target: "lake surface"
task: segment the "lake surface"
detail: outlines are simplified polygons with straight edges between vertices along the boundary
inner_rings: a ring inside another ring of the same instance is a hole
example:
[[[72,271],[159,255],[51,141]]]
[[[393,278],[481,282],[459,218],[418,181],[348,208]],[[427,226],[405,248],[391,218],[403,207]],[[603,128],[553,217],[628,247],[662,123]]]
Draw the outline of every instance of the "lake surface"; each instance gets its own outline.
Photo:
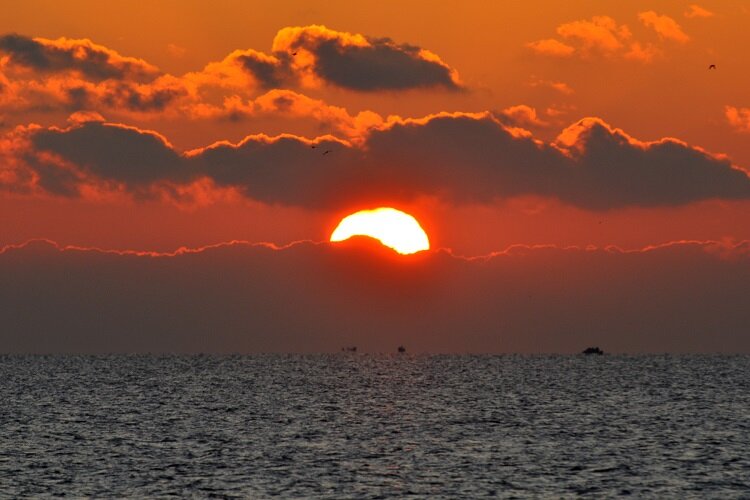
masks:
[[[629,494],[639,497],[750,498],[750,356],[455,356],[342,354],[336,355],[180,356],[0,356],[0,497],[9,498],[63,495],[103,497],[384,498],[399,496],[446,498],[573,496],[584,493],[596,498]]]

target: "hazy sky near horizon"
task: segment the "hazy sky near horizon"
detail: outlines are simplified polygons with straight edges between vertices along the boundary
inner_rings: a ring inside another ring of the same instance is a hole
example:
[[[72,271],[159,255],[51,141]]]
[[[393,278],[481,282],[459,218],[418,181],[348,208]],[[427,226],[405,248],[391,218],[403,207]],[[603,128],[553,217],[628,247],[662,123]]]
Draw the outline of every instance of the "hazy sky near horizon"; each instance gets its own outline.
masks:
[[[404,342],[420,350],[450,352],[571,352],[592,341],[617,351],[749,351],[750,321],[747,310],[750,226],[750,65],[749,7],[743,1],[525,2],[236,2],[28,1],[7,10],[0,21],[0,261],[2,309],[2,350],[27,352],[336,350],[346,343],[382,351]],[[428,232],[434,250],[416,259],[393,256],[366,243],[342,248],[324,242],[343,215],[374,206],[393,206],[414,215]]]

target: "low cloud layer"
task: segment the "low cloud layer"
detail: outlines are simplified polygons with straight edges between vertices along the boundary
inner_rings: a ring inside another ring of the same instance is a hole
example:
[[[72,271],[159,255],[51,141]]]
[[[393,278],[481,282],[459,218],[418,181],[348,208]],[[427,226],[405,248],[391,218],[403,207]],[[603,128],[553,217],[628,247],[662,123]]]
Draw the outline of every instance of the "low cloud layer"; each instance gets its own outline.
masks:
[[[1,341],[5,352],[178,352],[338,351],[342,346],[357,345],[361,351],[392,351],[402,343],[412,352],[577,352],[592,344],[613,352],[750,352],[750,311],[745,304],[750,288],[749,243],[682,242],[636,251],[520,246],[484,259],[466,260],[438,250],[402,258],[367,240],[336,245],[300,243],[283,248],[239,243],[171,254],[140,254],[81,249],[61,249],[41,241],[0,251]]]
[[[178,152],[159,134],[117,124],[87,121],[64,128],[21,128],[7,135],[0,149],[6,157],[0,183],[7,190],[32,193],[38,191],[79,197],[87,188],[146,196],[167,185],[184,185],[204,179],[221,188],[232,188],[249,198],[267,203],[315,208],[334,208],[383,200],[406,200],[425,195],[456,203],[480,203],[522,195],[539,195],[588,209],[601,210],[629,206],[671,206],[707,199],[750,199],[750,176],[723,157],[713,155],[674,139],[643,143],[597,118],[586,118],[565,129],[554,143],[541,142],[524,129],[501,123],[507,116],[456,113],[436,115],[417,120],[393,119],[370,129],[361,143],[353,143],[326,136],[313,140],[291,135],[272,137],[261,135],[249,136],[237,144],[222,142],[184,153]]]

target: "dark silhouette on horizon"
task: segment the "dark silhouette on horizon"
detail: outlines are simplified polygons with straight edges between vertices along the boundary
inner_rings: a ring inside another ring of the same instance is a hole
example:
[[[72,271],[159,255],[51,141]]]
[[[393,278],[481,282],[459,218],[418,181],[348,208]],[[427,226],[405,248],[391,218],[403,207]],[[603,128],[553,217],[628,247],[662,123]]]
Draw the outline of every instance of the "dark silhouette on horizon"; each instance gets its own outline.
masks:
[[[582,351],[582,354],[587,355],[603,355],[604,353],[605,352],[598,347],[589,347]]]
[[[400,345],[397,350],[399,354],[400,353],[405,353],[406,351],[405,347],[402,345]]]
[[[341,351],[342,350],[344,352],[355,352],[357,351],[357,347],[355,346],[351,346],[349,347],[342,347]]]

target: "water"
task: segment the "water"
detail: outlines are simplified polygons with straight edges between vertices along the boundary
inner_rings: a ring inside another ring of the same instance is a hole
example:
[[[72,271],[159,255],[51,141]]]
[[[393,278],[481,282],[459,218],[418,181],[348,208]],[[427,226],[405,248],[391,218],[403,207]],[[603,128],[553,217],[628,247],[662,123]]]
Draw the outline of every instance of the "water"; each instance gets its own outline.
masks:
[[[105,497],[184,497],[385,498],[399,495],[436,498],[573,496],[584,493],[596,498],[629,494],[641,497],[750,497],[750,356],[429,356],[344,354],[309,356],[292,355],[161,357],[137,356],[78,357],[0,356],[0,498],[63,495]]]

